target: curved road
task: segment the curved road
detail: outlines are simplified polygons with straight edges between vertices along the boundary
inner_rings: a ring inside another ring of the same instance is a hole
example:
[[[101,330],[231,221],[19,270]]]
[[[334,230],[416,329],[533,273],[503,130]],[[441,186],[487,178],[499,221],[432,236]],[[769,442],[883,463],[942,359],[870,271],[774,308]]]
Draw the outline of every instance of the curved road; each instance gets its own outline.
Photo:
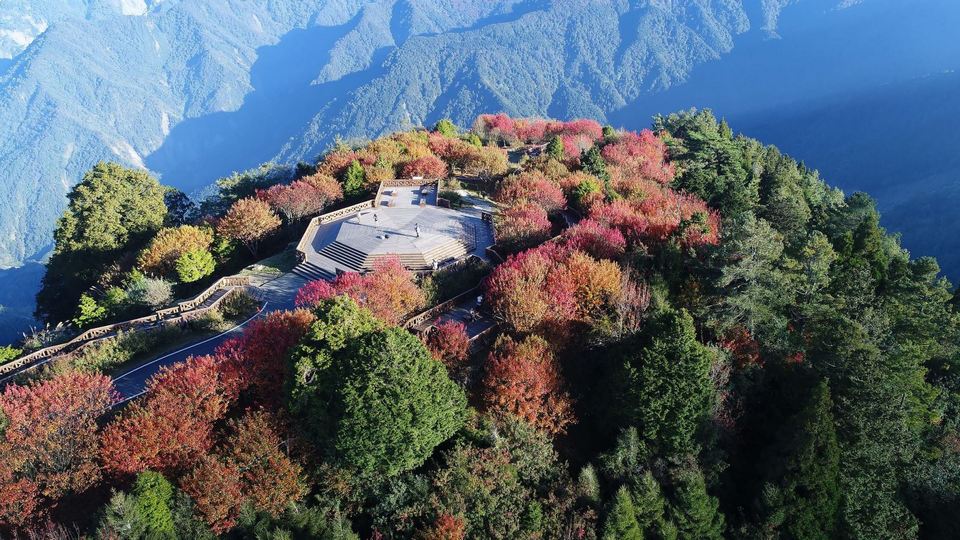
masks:
[[[293,309],[296,292],[306,282],[305,278],[292,273],[288,273],[258,285],[264,301],[260,310],[242,323],[225,332],[139,365],[130,367],[112,376],[115,386],[121,397],[120,405],[144,393],[147,381],[163,367],[183,361],[189,357],[210,354],[222,343],[242,333],[243,327],[253,320],[273,311]]]

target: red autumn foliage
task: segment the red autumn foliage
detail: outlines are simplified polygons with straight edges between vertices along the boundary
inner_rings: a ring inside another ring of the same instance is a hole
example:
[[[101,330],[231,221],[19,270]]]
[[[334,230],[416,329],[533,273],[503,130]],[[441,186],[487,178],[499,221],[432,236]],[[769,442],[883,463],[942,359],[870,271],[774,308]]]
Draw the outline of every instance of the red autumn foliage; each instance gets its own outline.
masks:
[[[805,360],[805,353],[802,351],[798,351],[787,355],[786,360],[788,363],[797,364],[802,364]]]
[[[430,135],[428,143],[430,150],[445,161],[452,167],[467,175],[486,177],[502,174],[509,168],[505,150],[493,147],[477,147],[462,140],[449,138],[435,133]]]
[[[421,177],[429,179],[446,178],[448,170],[446,163],[435,155],[427,155],[404,164],[401,175],[405,178]]]
[[[279,311],[270,313],[266,317],[251,322],[240,337],[230,339],[219,346],[214,354],[221,359],[220,369],[230,374],[226,378],[235,380],[240,392],[249,392],[255,403],[277,409],[281,405],[283,386],[288,373],[288,367],[285,357],[288,351],[297,344],[315,319],[314,315],[304,308],[291,311]]]
[[[333,297],[337,295],[337,291],[330,282],[323,280],[316,280],[309,282],[301,287],[298,291],[295,297],[295,305],[299,307],[308,308],[312,307],[318,304],[322,301]]]
[[[194,502],[195,510],[212,531],[218,534],[228,531],[235,525],[244,501],[240,470],[233,462],[225,462],[212,455],[203,455],[195,467],[180,480],[180,487]]]
[[[384,257],[375,262],[373,270],[363,275],[349,272],[338,275],[332,282],[316,281],[307,284],[298,291],[295,302],[299,307],[311,307],[323,300],[342,294],[348,295],[361,306],[370,310],[376,317],[391,324],[398,324],[407,316],[424,305],[426,301],[424,293],[415,283],[413,274],[405,270],[397,257]]]
[[[342,176],[346,170],[354,161],[358,161],[363,165],[372,165],[376,160],[376,156],[368,153],[355,151],[341,148],[330,151],[317,166],[317,173],[338,178]]]
[[[555,291],[548,285],[548,281],[556,279],[550,276],[555,272],[555,263],[552,251],[556,246],[549,244],[530,250],[510,257],[502,264],[496,267],[486,282],[487,299],[495,316],[504,321],[518,332],[529,332],[541,325],[548,319],[553,317],[570,318],[573,314],[570,303],[565,305],[552,301]]]
[[[646,236],[648,225],[647,221],[636,204],[626,200],[620,199],[604,204],[593,205],[590,214],[590,219],[602,225],[619,231],[629,245],[633,246],[640,243]]]
[[[519,343],[506,336],[498,340],[487,362],[482,392],[482,399],[485,409],[494,416],[510,415],[518,417],[539,429],[553,435],[563,432],[573,420],[572,407],[569,396],[564,390],[558,366],[548,343],[538,336],[529,336]]]
[[[329,183],[330,178],[317,175],[317,183],[304,180],[296,181],[289,185],[275,185],[266,190],[260,190],[257,194],[258,198],[267,202],[273,208],[284,216],[288,222],[296,222],[307,216],[320,213],[327,205],[343,198],[342,190],[337,182]]]
[[[644,178],[656,181],[661,184],[667,184],[672,181],[675,173],[674,167],[668,160],[668,153],[665,143],[651,131],[644,129],[640,133],[630,132],[623,133],[616,142],[606,145],[602,151],[602,156],[608,164],[621,166],[634,172]]]
[[[436,519],[431,527],[418,537],[424,540],[463,540],[466,535],[466,528],[464,520],[446,513],[442,513]]]
[[[744,367],[750,365],[762,365],[760,354],[759,343],[753,338],[748,329],[742,326],[738,326],[728,332],[726,336],[720,341],[720,346],[729,351],[739,367]]]
[[[317,173],[301,178],[300,181],[305,182],[313,186],[327,202],[327,204],[341,200],[343,196],[342,188],[339,182],[332,176]]]
[[[566,230],[563,235],[563,241],[567,247],[585,252],[598,259],[617,259],[625,253],[626,241],[622,233],[618,230],[591,219],[584,219],[573,227]]]
[[[486,139],[509,144],[525,143],[530,144],[542,144],[557,134],[575,140],[580,139],[585,140],[589,139],[592,143],[602,138],[602,127],[596,121],[588,119],[578,119],[566,122],[533,118],[520,118],[514,119],[503,113],[480,115],[475,121],[473,130]]]
[[[542,172],[533,170],[506,177],[500,184],[493,198],[498,202],[505,205],[515,205],[527,202],[533,203],[541,207],[548,212],[553,212],[563,209],[566,205],[566,198],[559,184],[547,178]]]
[[[445,160],[450,161],[451,157],[464,150],[460,150],[464,146],[473,146],[468,143],[459,139],[444,136],[438,132],[431,132],[428,136],[428,146],[431,152]]]
[[[33,481],[20,475],[13,470],[15,466],[20,467],[22,463],[13,463],[6,458],[0,461],[0,525],[11,526],[21,526],[39,518],[41,513],[38,509],[41,503],[41,498],[37,484]],[[5,445],[0,445],[0,451],[7,455]]]
[[[105,376],[97,374],[68,373],[52,379],[24,386],[9,385],[0,397],[0,408],[6,421],[0,441],[0,523],[19,525],[36,518],[61,497],[69,493],[79,493],[93,486],[101,477],[97,456],[97,421],[116,399],[111,380]]]
[[[223,236],[241,242],[255,255],[257,251],[257,246],[260,240],[280,227],[281,222],[267,202],[251,197],[236,201],[223,217],[219,219],[216,225],[217,232]]]
[[[549,238],[551,230],[551,224],[548,218],[547,211],[542,207],[533,202],[525,201],[507,208],[498,214],[495,225],[497,237],[497,242],[515,249],[532,246],[540,243]]]
[[[595,205],[590,211],[590,218],[610,227],[618,229],[631,246],[641,242],[650,245],[662,244],[675,234],[681,234],[679,241],[685,247],[695,247],[705,245],[716,245],[719,241],[719,215],[698,198],[687,194],[679,194],[665,187],[641,201],[616,200],[606,204]],[[678,230],[683,227],[682,233]]]
[[[105,427],[101,439],[101,458],[106,469],[116,475],[131,475],[149,469],[165,472],[176,472],[191,466],[212,447],[215,422],[223,418],[228,408],[236,398],[239,385],[238,379],[220,371],[217,358],[209,356],[201,356],[164,368],[148,382],[145,397],[127,407],[123,414]]]
[[[571,162],[577,163],[582,153],[592,147],[595,141],[591,136],[584,134],[565,134],[560,136],[564,149],[564,157]]]
[[[548,243],[541,246],[510,257],[492,272],[486,283],[487,299],[495,316],[520,333],[557,330],[574,321],[588,322],[595,317],[612,310],[619,300],[621,284],[621,275],[618,265],[610,261],[598,261],[583,252],[572,250],[557,243]]]
[[[275,421],[264,412],[251,412],[229,423],[229,435],[215,454],[203,456],[190,471],[181,478],[180,486],[194,501],[197,513],[215,532],[222,533],[233,527],[242,507],[248,503],[256,510],[278,516],[289,504],[302,498],[306,489],[301,479],[301,468],[283,453]]]
[[[451,373],[459,372],[463,368],[468,356],[469,340],[465,327],[462,323],[455,321],[445,321],[435,326],[427,337],[426,344],[434,357],[445,364]]]
[[[243,495],[257,510],[277,516],[292,502],[299,500],[305,495],[306,490],[301,478],[301,467],[292,461],[281,449],[281,440],[277,432],[276,421],[264,412],[253,412],[247,414],[239,420],[230,422],[231,435],[227,438],[222,454],[225,461],[235,466],[240,473]]]

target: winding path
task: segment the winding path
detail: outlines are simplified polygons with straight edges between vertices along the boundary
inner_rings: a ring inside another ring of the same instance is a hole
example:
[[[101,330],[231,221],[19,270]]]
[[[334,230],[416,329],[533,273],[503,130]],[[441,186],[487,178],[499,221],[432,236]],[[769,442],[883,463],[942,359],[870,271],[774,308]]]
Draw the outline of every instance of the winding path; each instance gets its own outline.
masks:
[[[134,366],[128,366],[113,375],[115,387],[122,399],[118,404],[122,404],[144,393],[147,381],[162,368],[185,360],[189,357],[212,354],[220,344],[242,333],[244,327],[251,321],[274,311],[293,309],[296,292],[306,282],[305,278],[292,273],[288,273],[257,285],[264,302],[258,312],[240,324],[222,333],[178,350]]]

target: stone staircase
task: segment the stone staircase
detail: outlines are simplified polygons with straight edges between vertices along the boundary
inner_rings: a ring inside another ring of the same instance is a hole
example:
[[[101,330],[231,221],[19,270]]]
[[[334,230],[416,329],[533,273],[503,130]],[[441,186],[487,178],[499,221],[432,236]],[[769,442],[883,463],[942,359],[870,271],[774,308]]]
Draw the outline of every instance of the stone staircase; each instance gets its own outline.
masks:
[[[322,248],[318,253],[322,256],[335,262],[344,267],[356,272],[360,272],[367,268],[366,264],[367,255],[362,252],[335,240]]]
[[[453,240],[421,254],[407,254],[399,255],[400,262],[406,268],[413,271],[426,271],[432,269],[434,260],[440,263],[452,258],[457,259],[465,256],[469,253],[466,245],[461,241],[457,240]],[[398,255],[375,255],[367,258],[364,264],[364,270],[372,269],[377,260],[383,258],[396,256]]]
[[[292,269],[293,273],[311,281],[322,280],[330,280],[334,279],[335,275],[326,269],[308,261],[304,261]]]

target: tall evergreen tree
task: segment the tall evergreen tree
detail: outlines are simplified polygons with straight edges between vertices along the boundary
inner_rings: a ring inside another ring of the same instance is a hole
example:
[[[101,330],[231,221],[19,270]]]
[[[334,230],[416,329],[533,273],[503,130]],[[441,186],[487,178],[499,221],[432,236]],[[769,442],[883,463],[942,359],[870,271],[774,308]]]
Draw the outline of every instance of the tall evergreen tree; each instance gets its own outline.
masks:
[[[555,135],[549,142],[546,149],[547,154],[551,157],[557,160],[562,160],[564,156],[564,147],[562,139],[559,135]]]
[[[687,539],[718,540],[722,539],[725,526],[725,520],[723,515],[719,510],[719,503],[717,499],[707,493],[705,481],[701,471],[695,466],[686,466],[672,473],[672,501],[669,507],[669,514],[672,524],[676,527],[679,539]]]
[[[626,408],[633,421],[640,425],[640,431],[644,439],[665,455],[676,455],[691,452],[695,446],[694,437],[709,408],[712,391],[709,375],[712,356],[709,350],[697,341],[692,319],[686,311],[667,308],[656,314],[647,325],[639,341],[642,345],[639,351],[628,353],[625,365],[624,381],[626,385]]]
[[[432,357],[422,342],[407,331],[394,327],[385,328],[368,313],[344,295],[321,303],[316,309],[318,317],[293,355],[295,379],[291,389],[290,408],[307,429],[307,435],[341,465],[364,474],[392,476],[420,465],[429,458],[435,447],[450,437],[464,422],[466,415],[466,399],[462,390],[449,378],[443,365]]]
[[[840,462],[839,447],[833,419],[829,387],[824,380],[814,387],[805,406],[797,416],[784,427],[784,436],[777,452],[774,469],[767,471],[769,484],[765,490],[765,525],[767,530],[778,530],[783,537],[801,540],[825,540],[836,536],[841,498],[840,485]]]
[[[665,520],[665,498],[658,482],[650,472],[646,471],[631,483],[631,492],[637,521],[644,532],[645,537],[652,538],[660,538],[667,540],[676,534],[674,525]]]
[[[354,160],[345,171],[343,179],[343,192],[346,197],[354,197],[358,195],[363,191],[366,179],[365,171],[358,160]]]
[[[626,486],[621,486],[617,492],[605,522],[602,540],[643,540],[644,536],[636,516],[636,512],[631,495]]]

